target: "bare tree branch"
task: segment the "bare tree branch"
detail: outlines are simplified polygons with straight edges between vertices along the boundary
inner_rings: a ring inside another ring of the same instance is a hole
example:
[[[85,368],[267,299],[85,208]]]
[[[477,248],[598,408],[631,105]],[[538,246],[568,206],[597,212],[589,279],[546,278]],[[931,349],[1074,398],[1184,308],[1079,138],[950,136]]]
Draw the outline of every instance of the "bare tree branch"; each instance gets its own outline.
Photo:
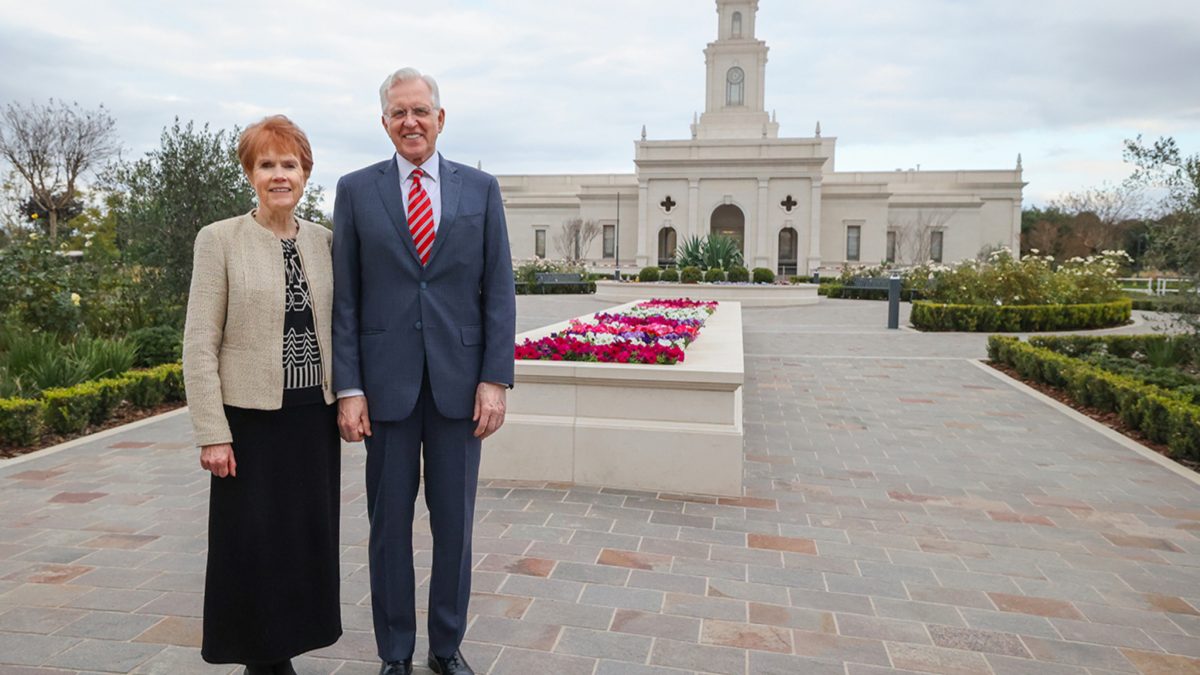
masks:
[[[79,178],[89,171],[99,167],[118,152],[120,147],[115,130],[115,120],[102,105],[96,110],[83,109],[77,104],[50,99],[46,105],[31,102],[28,106],[11,102],[0,113],[0,154],[28,185],[34,202],[49,213],[51,241],[56,239],[59,211],[76,199]]]
[[[940,209],[934,210],[918,209],[914,215],[903,217],[897,214],[889,216],[889,229],[895,232],[896,262],[902,264],[922,264],[931,261],[932,233],[944,226],[954,214],[953,210]]]
[[[559,229],[553,234],[552,241],[555,249],[563,260],[573,263],[577,263],[585,259],[592,243],[602,231],[601,225],[593,220],[585,220],[579,218],[565,220]]]

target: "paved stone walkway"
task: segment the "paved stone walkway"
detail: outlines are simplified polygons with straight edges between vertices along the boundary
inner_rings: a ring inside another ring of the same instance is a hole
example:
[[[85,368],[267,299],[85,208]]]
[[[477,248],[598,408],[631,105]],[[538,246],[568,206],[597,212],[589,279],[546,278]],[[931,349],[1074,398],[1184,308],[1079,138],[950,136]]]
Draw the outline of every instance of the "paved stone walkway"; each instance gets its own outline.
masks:
[[[487,483],[479,492],[473,611],[464,651],[481,674],[664,675],[683,672],[871,675],[889,672],[1008,674],[1200,673],[1200,488],[998,378],[970,361],[985,356],[983,336],[884,331],[884,304],[829,300],[814,308],[746,311],[746,496],[720,499],[553,484]],[[93,672],[186,674],[241,672],[202,664],[198,652],[208,479],[198,466],[186,415],[175,415],[51,455],[0,465],[0,675]],[[301,674],[376,674],[370,626],[362,446],[347,446],[343,484],[343,620],[347,633],[337,645],[297,660]],[[588,297],[521,297],[519,309],[522,330],[601,308]],[[427,572],[430,561],[427,521],[421,522],[416,564]]]

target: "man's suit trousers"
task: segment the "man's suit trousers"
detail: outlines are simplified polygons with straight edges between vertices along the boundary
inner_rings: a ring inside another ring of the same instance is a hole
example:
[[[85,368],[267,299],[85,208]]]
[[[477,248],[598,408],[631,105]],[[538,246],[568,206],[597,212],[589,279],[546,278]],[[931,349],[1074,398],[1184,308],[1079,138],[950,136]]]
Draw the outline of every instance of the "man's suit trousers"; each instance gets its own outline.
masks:
[[[409,417],[397,422],[371,422],[373,436],[367,438],[366,486],[370,530],[369,555],[374,627],[379,656],[385,662],[413,657],[416,635],[415,586],[412,537],[415,502],[418,492],[423,448],[425,493],[433,539],[433,554],[428,609],[429,651],[444,658],[458,650],[466,630],[471,578],[473,520],[480,458],[481,441],[472,434],[477,424],[471,420],[446,418],[437,411],[426,371],[415,409]]]

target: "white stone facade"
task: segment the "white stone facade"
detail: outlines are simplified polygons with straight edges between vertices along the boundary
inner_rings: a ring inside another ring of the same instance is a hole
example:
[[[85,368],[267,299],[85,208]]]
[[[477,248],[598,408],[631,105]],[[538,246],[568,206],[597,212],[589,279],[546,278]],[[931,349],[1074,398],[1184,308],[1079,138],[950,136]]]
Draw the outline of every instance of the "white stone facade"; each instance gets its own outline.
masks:
[[[683,238],[721,232],[741,240],[747,267],[766,267],[781,273],[805,275],[850,264],[874,264],[891,258],[902,264],[938,260],[947,262],[973,257],[986,247],[1006,246],[1018,250],[1023,183],[1019,160],[1015,169],[997,170],[843,172],[835,171],[836,137],[821,137],[819,126],[810,138],[778,138],[778,125],[764,107],[767,45],[754,37],[758,0],[717,0],[718,38],[704,49],[707,73],[705,112],[692,123],[690,140],[640,140],[635,144],[635,174],[499,176],[514,258],[559,257],[553,237],[568,219],[595,220],[608,231],[591,244],[585,256],[593,266],[643,267],[666,261]]]

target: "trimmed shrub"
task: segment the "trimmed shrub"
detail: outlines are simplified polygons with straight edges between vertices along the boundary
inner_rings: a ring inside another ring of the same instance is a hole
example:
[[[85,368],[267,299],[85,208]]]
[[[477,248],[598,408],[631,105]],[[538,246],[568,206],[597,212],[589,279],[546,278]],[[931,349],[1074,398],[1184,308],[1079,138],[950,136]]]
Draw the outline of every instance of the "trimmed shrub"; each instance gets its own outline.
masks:
[[[675,268],[668,268],[661,271],[659,279],[665,282],[679,282],[680,276],[679,271]]]
[[[757,267],[752,270],[752,278],[754,283],[774,283],[775,279],[775,273],[771,270],[767,268]]]
[[[107,420],[118,405],[125,400],[128,387],[128,380],[122,376],[117,378],[108,378],[94,382],[97,392],[95,406],[92,411],[90,419],[91,424],[101,424]]]
[[[1091,329],[1121,325],[1129,321],[1132,306],[1127,298],[1110,302],[1075,305],[953,305],[916,300],[912,304],[911,323],[917,328],[930,331],[999,332],[1018,332]]]
[[[727,278],[728,282],[745,283],[750,280],[750,273],[744,266],[736,265],[728,269]]]
[[[1200,459],[1200,408],[1178,392],[1141,382],[1129,376],[1109,372],[1081,360],[1021,341],[1013,336],[989,336],[988,351],[989,359],[1013,367],[1022,377],[1065,389],[1079,402],[1105,411],[1117,413],[1124,423],[1140,431],[1153,441],[1166,444],[1172,455]]]
[[[726,280],[726,275],[723,269],[715,268],[709,268],[704,274],[704,281],[709,283],[718,282],[722,282]]]
[[[135,330],[129,333],[128,338],[137,348],[137,356],[133,366],[138,367],[150,367],[178,361],[181,357],[182,347],[182,332],[173,327],[169,326],[154,326]]]
[[[124,378],[127,382],[127,399],[135,406],[141,408],[152,408],[166,401],[179,401],[185,399],[181,364],[162,364],[152,369],[130,371]]]
[[[41,393],[45,404],[45,423],[52,431],[62,434],[82,432],[97,414],[97,408],[101,406],[104,396],[98,382],[85,382],[71,387],[48,389]]]
[[[680,282],[687,284],[692,284],[699,283],[703,277],[703,272],[697,267],[693,266],[689,266],[683,268],[680,272]]]
[[[660,271],[658,267],[651,266],[641,269],[638,276],[638,280],[641,282],[655,282],[660,280]]]
[[[27,446],[33,444],[42,435],[43,427],[44,403],[40,400],[20,398],[0,399],[0,443],[11,444],[19,446]]]

